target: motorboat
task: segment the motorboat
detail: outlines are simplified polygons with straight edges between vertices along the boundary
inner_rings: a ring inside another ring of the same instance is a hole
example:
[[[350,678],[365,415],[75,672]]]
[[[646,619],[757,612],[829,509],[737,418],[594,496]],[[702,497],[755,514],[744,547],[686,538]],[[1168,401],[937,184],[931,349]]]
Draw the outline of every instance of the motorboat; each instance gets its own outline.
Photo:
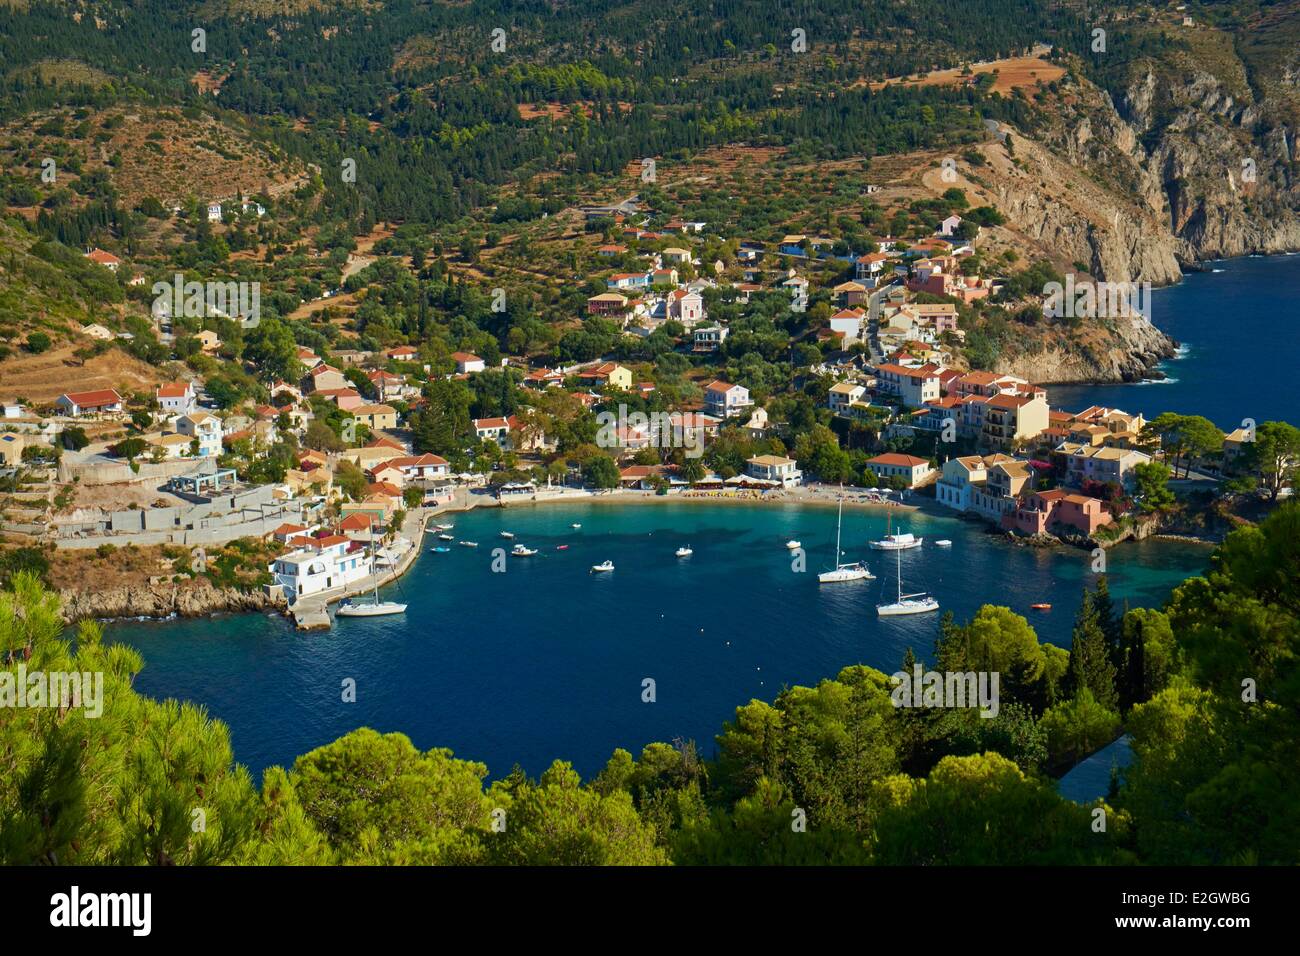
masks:
[[[512,556],[516,556],[523,557],[536,555],[538,553],[537,549],[531,549],[520,543],[514,546],[510,552]]]
[[[451,549],[447,547],[438,546],[431,549],[432,553],[450,553]]]
[[[502,530],[499,534],[501,538],[508,539],[513,539],[516,535],[512,532]]]
[[[458,542],[458,545],[464,547],[475,548],[479,546],[478,543],[479,542],[464,540]]]
[[[797,540],[792,539],[787,541],[785,546],[789,550],[796,550],[802,547],[801,542]]]
[[[952,546],[952,540],[943,539],[941,540],[937,540],[934,542],[935,546],[947,548]]]
[[[569,546],[566,544],[556,545],[556,550],[559,551],[568,550]]]
[[[693,549],[689,546],[678,547],[674,555],[679,558],[690,557],[693,553]]]
[[[909,615],[939,610],[939,603],[934,597],[924,592],[904,595],[901,590],[901,549],[896,549],[896,556],[898,564],[897,579],[897,598],[895,602],[887,604],[877,605],[878,616],[894,616]]]
[[[581,523],[573,523],[572,525],[571,523],[571,528],[575,529],[579,529],[583,526],[582,525]]]
[[[441,540],[446,541],[450,541],[454,540],[454,535],[443,533],[436,536]]]
[[[613,561],[607,560],[591,567],[591,572],[594,573],[613,572],[614,568]]]
[[[1031,609],[1043,611],[1050,611],[1052,608],[1052,604],[1048,603],[1036,603],[1031,605]]]

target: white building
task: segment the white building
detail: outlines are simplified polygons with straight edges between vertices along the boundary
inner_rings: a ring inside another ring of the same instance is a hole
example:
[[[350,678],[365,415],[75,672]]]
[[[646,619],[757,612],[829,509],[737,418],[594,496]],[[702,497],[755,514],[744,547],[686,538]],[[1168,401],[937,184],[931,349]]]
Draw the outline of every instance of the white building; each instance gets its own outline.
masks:
[[[210,203],[207,208],[207,218],[209,222],[221,222],[223,217],[222,212],[222,205],[219,203]]]
[[[716,379],[705,387],[706,412],[724,418],[735,416],[749,409],[754,403],[747,388]]]
[[[756,479],[775,482],[786,488],[799,485],[803,477],[794,459],[773,455],[760,455],[747,460],[747,475]]]
[[[331,535],[323,538],[314,539],[294,538],[293,542],[311,541],[303,547],[280,556],[269,566],[275,583],[281,586],[290,604],[305,596],[351,585],[365,580],[372,572],[372,559],[361,542],[355,542],[343,535]]]
[[[185,415],[194,411],[196,406],[196,396],[192,383],[186,382],[162,384],[155,389],[155,397],[161,410],[168,415]]]
[[[220,419],[209,413],[202,411],[194,411],[178,417],[176,424],[177,432],[192,439],[198,438],[198,454],[203,457],[214,457],[220,455],[222,451],[223,428]]]

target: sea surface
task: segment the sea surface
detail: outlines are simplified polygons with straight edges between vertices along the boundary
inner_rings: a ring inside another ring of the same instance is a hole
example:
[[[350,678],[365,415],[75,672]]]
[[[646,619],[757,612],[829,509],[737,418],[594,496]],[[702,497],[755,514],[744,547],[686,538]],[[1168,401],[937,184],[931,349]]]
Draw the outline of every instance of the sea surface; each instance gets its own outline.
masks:
[[[1300,355],[1300,254],[1242,258],[1205,263],[1206,272],[1188,273],[1181,283],[1152,292],[1151,322],[1181,343],[1180,355],[1159,365],[1167,379],[1133,384],[1050,386],[1048,392],[1050,406],[1077,412],[1093,404],[1142,413],[1149,419],[1165,411],[1205,415],[1226,431],[1239,427],[1244,419],[1289,421],[1300,426],[1300,388],[1297,384],[1296,362]]]
[[[108,638],[137,647],[146,661],[135,687],[147,695],[197,701],[230,726],[235,757],[258,774],[362,726],[406,733],[419,748],[449,747],[460,757],[485,762],[493,779],[507,774],[515,763],[535,775],[557,759],[569,760],[583,776],[597,773],[617,746],[637,753],[648,742],[694,739],[709,756],[722,723],[751,698],[770,700],[786,685],[814,683],[860,662],[892,674],[910,645],[923,660],[932,654],[939,614],[879,620],[873,608],[897,595],[895,555],[865,548],[886,532],[886,510],[846,509],[842,544],[849,558],[865,557],[877,580],[819,586],[815,573],[834,562],[835,511],[827,507],[651,502],[514,506],[449,516],[456,538],[479,541],[479,548],[431,554],[432,534],[413,570],[381,595],[410,603],[405,616],[338,620],[330,632],[299,633],[279,616],[231,615],[210,619],[108,625]],[[1013,546],[970,520],[892,509],[908,530],[927,538],[923,547],[900,555],[904,592],[929,590],[962,621],[985,603],[1005,605],[1028,617],[1043,640],[1066,646],[1082,588],[1094,581],[1088,553],[1068,548],[1044,550]],[[1206,568],[1208,547],[1154,540],[1120,546],[1108,553],[1111,592],[1135,606],[1161,604],[1175,585]],[[498,535],[506,529],[540,553],[532,558],[507,558],[504,573],[492,571],[493,549],[512,544]],[[797,571],[785,543],[793,537],[804,545],[807,570]],[[344,680],[356,680],[356,703],[341,702]],[[590,574],[590,566],[608,559],[617,567],[611,574]],[[695,549],[688,560],[673,556],[682,543]],[[644,702],[646,679],[653,680],[654,702]],[[1054,605],[1048,613],[1029,609],[1039,601]],[[951,548],[935,547],[934,539],[951,539]]]

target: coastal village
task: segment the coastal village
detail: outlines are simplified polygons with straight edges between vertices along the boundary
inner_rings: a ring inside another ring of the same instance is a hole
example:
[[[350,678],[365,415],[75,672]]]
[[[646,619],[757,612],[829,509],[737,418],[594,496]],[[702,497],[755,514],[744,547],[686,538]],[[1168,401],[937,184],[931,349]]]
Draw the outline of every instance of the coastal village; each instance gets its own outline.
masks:
[[[199,376],[157,382],[151,390],[70,390],[44,405],[6,395],[0,449],[11,485],[5,508],[5,534],[58,550],[160,547],[156,584],[205,574],[208,551],[245,538],[266,543],[249,575],[275,603],[314,608],[400,574],[420,552],[426,519],[440,511],[598,494],[650,494],[691,498],[783,499],[793,495],[837,497],[845,484],[863,489],[865,502],[933,504],[1017,539],[1103,548],[1133,533],[1144,492],[1161,494],[1177,468],[1138,484],[1152,462],[1182,464],[1186,482],[1229,474],[1250,436],[1239,428],[1192,459],[1171,432],[1119,408],[1053,408],[1047,388],[1015,376],[971,368],[963,359],[961,306],[998,293],[1002,280],[973,269],[981,227],[955,213],[934,224],[933,234],[909,241],[887,236],[860,253],[829,236],[790,234],[775,241],[739,240],[732,261],[701,258],[708,222],[660,218],[633,200],[583,208],[605,289],[586,298],[586,320],[606,323],[625,342],[668,336],[690,370],[692,399],[667,404],[658,397],[658,364],[623,359],[619,347],[590,361],[540,366],[521,356],[435,355],[418,342],[328,351],[297,345],[280,367],[296,374],[267,374],[245,358],[244,371],[258,378],[263,400],[223,403]],[[718,377],[733,327],[710,309],[742,310],[772,301],[803,321],[787,346],[815,345],[791,388],[814,399],[814,419],[797,426],[774,415],[773,391]],[[430,450],[430,394],[441,383],[466,383],[496,375],[499,414],[472,418],[453,449]],[[222,316],[209,316],[193,335],[203,355],[220,356]],[[114,274],[127,263],[96,247],[85,258]],[[168,341],[168,310],[153,310],[159,334]],[[85,337],[113,339],[111,329],[88,325]],[[591,435],[591,424],[606,419],[616,423]],[[850,447],[862,466],[846,467]]]

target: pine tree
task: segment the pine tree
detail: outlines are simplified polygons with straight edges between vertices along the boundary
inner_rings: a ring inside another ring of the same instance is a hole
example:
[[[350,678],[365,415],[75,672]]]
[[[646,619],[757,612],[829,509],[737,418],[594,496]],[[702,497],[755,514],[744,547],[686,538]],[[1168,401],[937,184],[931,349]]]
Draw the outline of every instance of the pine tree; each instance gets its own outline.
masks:
[[[1090,690],[1098,703],[1110,710],[1118,710],[1118,698],[1116,690],[1116,669],[1111,659],[1093,594],[1085,589],[1081,605],[1072,633],[1072,642],[1066,676],[1067,693],[1074,698],[1082,688]]]

